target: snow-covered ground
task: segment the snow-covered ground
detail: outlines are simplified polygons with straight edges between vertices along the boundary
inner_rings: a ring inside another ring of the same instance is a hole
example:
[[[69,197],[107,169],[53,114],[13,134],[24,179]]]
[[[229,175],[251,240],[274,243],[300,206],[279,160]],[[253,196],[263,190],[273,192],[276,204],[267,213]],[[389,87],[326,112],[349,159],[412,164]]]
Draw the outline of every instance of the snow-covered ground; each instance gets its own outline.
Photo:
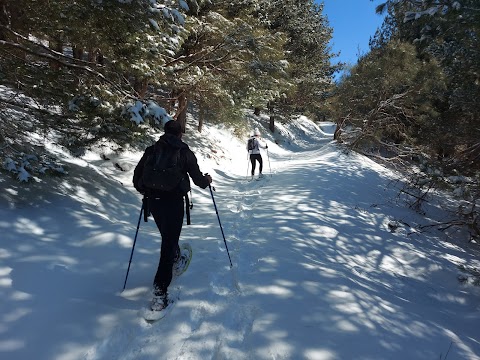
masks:
[[[214,178],[214,196],[233,264],[231,269],[209,189],[193,189],[192,225],[184,226],[181,239],[192,244],[194,255],[189,270],[171,285],[179,291],[180,299],[167,317],[152,325],[142,319],[139,312],[149,302],[149,292],[159,257],[160,237],[152,219],[141,223],[126,289],[122,290],[142,201],[131,185],[132,171],[142,153],[108,154],[109,161],[92,152],[80,160],[64,155],[69,174],[28,188],[1,175],[0,214],[0,359],[70,360],[249,359],[480,359],[480,323],[479,288],[457,281],[458,264],[480,267],[465,239],[434,231],[417,233],[414,226],[428,223],[433,215],[439,220],[449,215],[431,198],[424,217],[408,209],[398,196],[397,175],[364,157],[343,152],[332,140],[332,124],[316,125],[302,117],[287,125],[279,124],[274,135],[264,130],[265,120],[250,123],[261,128],[270,147],[263,155],[265,179],[258,181],[247,181],[248,162],[245,145],[224,129],[207,125],[201,135],[190,129],[184,139],[196,153],[202,170]],[[448,205],[446,197],[439,204]]]

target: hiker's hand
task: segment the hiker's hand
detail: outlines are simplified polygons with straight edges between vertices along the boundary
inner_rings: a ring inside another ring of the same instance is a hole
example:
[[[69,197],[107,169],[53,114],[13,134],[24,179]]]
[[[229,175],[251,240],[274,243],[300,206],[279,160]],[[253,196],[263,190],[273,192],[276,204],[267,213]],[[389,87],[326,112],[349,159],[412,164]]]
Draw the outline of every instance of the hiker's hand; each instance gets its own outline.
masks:
[[[205,174],[205,178],[208,180],[209,184],[212,183],[212,178],[209,174]]]
[[[266,149],[268,149],[268,145],[266,145]]]
[[[142,187],[135,186],[135,188],[141,195],[145,195],[146,189]]]

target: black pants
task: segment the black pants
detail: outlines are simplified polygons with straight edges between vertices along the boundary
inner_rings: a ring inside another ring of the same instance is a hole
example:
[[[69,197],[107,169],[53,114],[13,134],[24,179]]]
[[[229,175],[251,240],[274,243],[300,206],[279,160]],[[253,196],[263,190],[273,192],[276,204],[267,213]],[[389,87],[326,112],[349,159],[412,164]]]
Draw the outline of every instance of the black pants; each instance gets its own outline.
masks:
[[[178,195],[173,196],[169,195],[158,199],[149,199],[149,209],[154,218],[156,224],[160,232],[162,240],[159,264],[154,280],[155,295],[159,295],[166,294],[172,279],[172,270],[174,262],[180,252],[178,243],[183,224],[184,210],[184,204],[183,197]]]
[[[250,154],[250,159],[252,166],[251,175],[253,176],[255,171],[256,165],[256,161],[260,162],[259,163],[259,172],[261,175],[263,168],[263,162],[261,154]]]

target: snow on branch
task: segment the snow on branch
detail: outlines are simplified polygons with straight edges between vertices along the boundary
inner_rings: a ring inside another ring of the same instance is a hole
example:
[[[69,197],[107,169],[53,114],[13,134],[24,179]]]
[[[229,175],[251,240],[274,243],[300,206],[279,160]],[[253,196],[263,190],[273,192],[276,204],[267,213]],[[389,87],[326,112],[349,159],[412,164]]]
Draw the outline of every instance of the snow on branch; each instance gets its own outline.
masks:
[[[456,0],[439,0],[432,3],[428,3],[422,0],[390,0],[382,3],[376,7],[376,13],[384,13],[390,3],[391,5],[406,4],[410,4],[414,10],[408,11],[405,12],[404,21],[405,22],[416,20],[426,15],[432,16],[439,15],[445,15],[449,11],[454,10],[459,11],[462,7],[461,2]]]

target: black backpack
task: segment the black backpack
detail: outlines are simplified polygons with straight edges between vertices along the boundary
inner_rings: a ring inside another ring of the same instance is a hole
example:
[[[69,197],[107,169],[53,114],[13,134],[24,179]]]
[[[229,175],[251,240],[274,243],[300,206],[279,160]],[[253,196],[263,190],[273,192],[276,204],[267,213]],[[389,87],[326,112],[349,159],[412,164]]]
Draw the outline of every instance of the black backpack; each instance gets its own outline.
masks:
[[[163,191],[171,191],[176,189],[180,183],[185,177],[185,173],[181,167],[180,148],[173,148],[169,146],[161,145],[155,145],[153,153],[148,156],[144,164],[142,179],[145,187]]]
[[[248,140],[247,147],[247,148],[249,151],[254,150],[257,144],[256,143],[255,138],[251,138]]]

